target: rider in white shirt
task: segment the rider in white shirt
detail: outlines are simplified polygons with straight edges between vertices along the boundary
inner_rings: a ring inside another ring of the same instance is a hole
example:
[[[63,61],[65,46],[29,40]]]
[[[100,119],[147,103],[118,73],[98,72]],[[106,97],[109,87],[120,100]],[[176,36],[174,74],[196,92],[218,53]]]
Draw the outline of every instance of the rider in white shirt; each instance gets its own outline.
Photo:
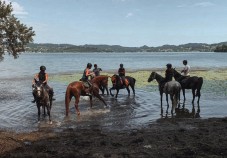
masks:
[[[185,66],[181,72],[183,76],[190,76],[189,71],[190,71],[190,67],[187,63],[187,60],[183,60],[183,63]]]

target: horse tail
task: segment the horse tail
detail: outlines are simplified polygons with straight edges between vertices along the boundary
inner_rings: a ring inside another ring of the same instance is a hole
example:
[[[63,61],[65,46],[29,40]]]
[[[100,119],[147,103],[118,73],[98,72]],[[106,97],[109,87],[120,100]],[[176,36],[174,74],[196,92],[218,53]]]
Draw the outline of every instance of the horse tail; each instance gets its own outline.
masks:
[[[200,91],[202,87],[203,83],[203,77],[199,77],[198,80],[197,87],[196,96],[200,97],[201,95]]]
[[[181,87],[180,83],[178,83],[176,89],[175,88],[174,99],[174,107],[175,109],[180,102],[180,95]]]
[[[66,116],[68,116],[69,110],[69,104],[71,100],[72,97],[71,92],[71,87],[69,84],[66,90],[65,97],[65,104],[66,112]]]

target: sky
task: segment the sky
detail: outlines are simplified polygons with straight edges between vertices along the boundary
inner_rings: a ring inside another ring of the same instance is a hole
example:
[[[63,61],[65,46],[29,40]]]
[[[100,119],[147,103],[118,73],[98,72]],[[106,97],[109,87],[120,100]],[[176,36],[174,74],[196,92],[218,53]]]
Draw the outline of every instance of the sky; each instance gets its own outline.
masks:
[[[30,27],[32,27],[36,34],[34,38],[34,43],[75,44],[73,45],[96,44],[121,45],[122,46],[137,47],[145,45],[152,47],[166,45],[164,44],[177,45],[191,43],[207,43],[209,44],[223,42],[227,41],[227,0],[4,0],[12,3],[14,9],[13,14],[23,23]]]

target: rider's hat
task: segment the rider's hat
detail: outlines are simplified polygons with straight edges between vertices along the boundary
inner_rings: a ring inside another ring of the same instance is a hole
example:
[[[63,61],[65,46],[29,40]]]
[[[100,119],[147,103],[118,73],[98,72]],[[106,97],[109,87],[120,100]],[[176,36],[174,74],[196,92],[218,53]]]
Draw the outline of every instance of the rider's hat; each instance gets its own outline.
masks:
[[[40,65],[40,70],[43,71],[47,70],[46,69],[46,67],[42,65],[41,67]]]
[[[169,63],[165,66],[167,66],[167,68],[172,68],[172,64]]]

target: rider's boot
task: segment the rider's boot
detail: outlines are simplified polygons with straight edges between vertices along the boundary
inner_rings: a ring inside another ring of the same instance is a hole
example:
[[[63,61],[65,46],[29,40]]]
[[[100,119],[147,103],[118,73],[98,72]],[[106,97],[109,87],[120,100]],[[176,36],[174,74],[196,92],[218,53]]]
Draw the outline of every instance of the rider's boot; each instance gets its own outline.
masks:
[[[35,103],[36,101],[36,97],[34,95],[33,93],[33,95],[34,99],[30,102]]]

